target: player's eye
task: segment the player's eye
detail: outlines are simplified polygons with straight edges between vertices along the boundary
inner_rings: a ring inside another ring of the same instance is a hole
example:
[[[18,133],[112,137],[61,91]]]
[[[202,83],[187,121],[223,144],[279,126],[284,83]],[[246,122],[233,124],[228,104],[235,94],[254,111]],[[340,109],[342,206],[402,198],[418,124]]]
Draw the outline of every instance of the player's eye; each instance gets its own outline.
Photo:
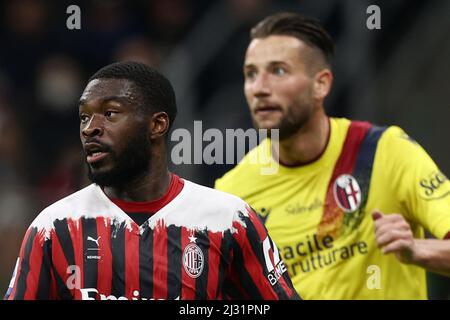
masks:
[[[282,76],[286,74],[286,72],[285,68],[279,67],[275,67],[273,71],[274,74],[278,76]]]
[[[256,76],[257,72],[254,70],[249,70],[245,71],[245,75],[244,73],[246,79],[254,79]]]
[[[84,114],[81,114],[79,115],[80,121],[82,124],[86,123],[89,119],[88,115]]]
[[[117,112],[109,110],[107,111],[106,111],[104,115],[105,115],[106,118],[110,118],[114,117],[115,114],[117,114]]]

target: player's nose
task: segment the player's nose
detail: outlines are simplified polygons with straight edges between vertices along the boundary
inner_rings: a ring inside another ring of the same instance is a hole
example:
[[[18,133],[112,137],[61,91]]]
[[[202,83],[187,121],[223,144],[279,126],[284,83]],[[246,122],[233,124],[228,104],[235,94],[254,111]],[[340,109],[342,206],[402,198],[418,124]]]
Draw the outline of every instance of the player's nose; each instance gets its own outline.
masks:
[[[89,137],[98,136],[103,134],[103,127],[101,119],[95,115],[93,116],[92,116],[87,125],[83,128],[81,132],[83,137]]]
[[[256,77],[254,82],[253,83],[253,95],[256,97],[261,97],[268,96],[271,94],[270,83],[268,77],[265,73],[261,73]]]

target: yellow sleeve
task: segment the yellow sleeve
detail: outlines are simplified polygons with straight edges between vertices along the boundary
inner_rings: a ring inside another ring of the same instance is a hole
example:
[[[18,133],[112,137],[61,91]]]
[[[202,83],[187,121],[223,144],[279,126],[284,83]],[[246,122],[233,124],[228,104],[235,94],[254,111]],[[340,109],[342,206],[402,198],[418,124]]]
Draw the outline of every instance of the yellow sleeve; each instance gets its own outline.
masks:
[[[218,190],[225,191],[223,187],[223,178],[219,178],[215,180],[214,188]]]
[[[444,173],[441,172],[436,164],[422,147],[417,142],[413,140],[401,129],[397,127],[391,127],[380,142],[383,148],[383,152],[386,156],[384,161],[391,161],[392,178],[394,191],[406,210],[403,214],[412,221],[422,226],[434,235],[437,239],[443,239],[450,231],[450,182]]]

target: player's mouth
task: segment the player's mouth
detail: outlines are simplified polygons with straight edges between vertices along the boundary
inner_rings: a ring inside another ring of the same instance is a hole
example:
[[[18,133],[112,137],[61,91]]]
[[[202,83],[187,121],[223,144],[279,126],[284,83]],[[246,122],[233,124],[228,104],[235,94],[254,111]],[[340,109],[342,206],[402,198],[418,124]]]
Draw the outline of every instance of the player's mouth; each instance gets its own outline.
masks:
[[[86,143],[85,146],[86,159],[89,164],[92,164],[100,161],[104,159],[108,154],[108,153],[102,145],[95,143]]]
[[[90,164],[92,164],[99,161],[103,159],[107,156],[107,153],[105,152],[96,152],[92,154],[87,156],[87,162]]]
[[[282,112],[282,109],[279,107],[275,105],[266,105],[262,106],[259,106],[254,109],[254,113],[257,115],[262,117],[269,116],[275,113]]]

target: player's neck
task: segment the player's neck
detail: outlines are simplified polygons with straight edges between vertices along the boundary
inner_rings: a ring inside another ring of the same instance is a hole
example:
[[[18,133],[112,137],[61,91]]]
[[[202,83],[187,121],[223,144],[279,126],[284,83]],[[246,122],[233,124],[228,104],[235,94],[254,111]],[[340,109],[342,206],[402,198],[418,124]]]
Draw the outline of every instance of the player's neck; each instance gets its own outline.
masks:
[[[281,140],[279,144],[279,160],[281,164],[288,166],[295,166],[304,165],[314,161],[322,155],[327,145],[330,132],[330,126],[329,119],[321,107],[297,133],[286,139]]]
[[[149,165],[149,170],[141,175],[136,177],[125,184],[121,186],[108,187],[104,187],[104,192],[108,197],[133,202],[147,202],[161,198],[165,194],[169,187],[171,180],[171,174],[168,170],[164,151],[160,153],[154,153],[150,164]]]

